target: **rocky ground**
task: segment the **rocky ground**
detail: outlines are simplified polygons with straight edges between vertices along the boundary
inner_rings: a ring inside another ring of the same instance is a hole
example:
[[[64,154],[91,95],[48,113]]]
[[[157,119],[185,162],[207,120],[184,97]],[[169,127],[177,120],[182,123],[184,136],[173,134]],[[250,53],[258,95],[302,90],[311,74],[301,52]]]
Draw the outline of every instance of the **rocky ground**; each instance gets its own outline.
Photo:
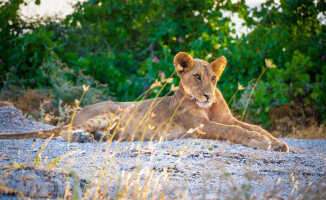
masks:
[[[326,161],[326,140],[311,140],[281,139],[290,145],[290,153],[283,153],[272,151],[266,151],[249,148],[239,144],[230,144],[224,141],[193,139],[186,139],[170,141],[137,142],[116,142],[73,143],[69,144],[59,137],[48,141],[44,139],[28,139],[16,140],[8,139],[0,140],[0,199],[14,199],[19,197],[42,198],[50,197],[57,198],[66,195],[81,197],[112,197],[147,198],[152,197],[156,199],[163,196],[169,199],[179,197],[198,199],[204,198],[209,199],[243,199],[249,197],[256,199],[274,198],[279,199],[287,199],[291,197],[313,199],[317,197],[326,199],[325,159]]]
[[[55,128],[54,126],[47,125],[39,122],[26,119],[23,115],[21,111],[12,106],[2,106],[1,108],[1,101],[0,104],[0,139],[4,136],[9,134],[19,136],[23,135],[27,135],[31,132],[34,132],[48,130]]]

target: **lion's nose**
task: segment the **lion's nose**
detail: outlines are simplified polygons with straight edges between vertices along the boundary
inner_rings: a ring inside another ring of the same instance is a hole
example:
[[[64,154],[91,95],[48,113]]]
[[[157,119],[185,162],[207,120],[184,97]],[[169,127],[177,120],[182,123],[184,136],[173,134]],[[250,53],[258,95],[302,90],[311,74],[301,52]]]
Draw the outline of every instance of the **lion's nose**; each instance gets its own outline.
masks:
[[[206,94],[202,93],[204,94],[202,95],[206,97],[206,101],[209,101],[210,96]]]

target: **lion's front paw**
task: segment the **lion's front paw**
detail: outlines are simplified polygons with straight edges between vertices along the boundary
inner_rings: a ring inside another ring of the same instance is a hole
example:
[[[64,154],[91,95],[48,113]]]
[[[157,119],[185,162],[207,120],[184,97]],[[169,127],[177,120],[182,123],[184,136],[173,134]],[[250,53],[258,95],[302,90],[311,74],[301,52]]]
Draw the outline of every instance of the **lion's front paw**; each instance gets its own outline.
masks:
[[[104,131],[96,131],[94,134],[94,136],[95,140],[102,141],[107,141],[107,133]]]
[[[77,142],[81,143],[92,142],[94,141],[94,136],[91,134],[85,131],[81,130],[73,130],[71,134],[71,142]]]
[[[248,143],[246,145],[250,147],[256,148],[264,150],[268,150],[271,146],[271,142],[267,137],[259,135],[255,135],[255,136],[250,138]]]
[[[287,144],[285,142],[278,140],[273,140],[271,146],[272,149],[276,151],[289,152],[289,148]]]
[[[70,142],[78,142],[82,143],[89,142],[93,142],[94,140],[94,136],[85,131],[78,129],[80,130],[71,130],[70,135],[68,130],[61,131],[60,135],[64,140],[68,141],[68,140],[70,136]]]

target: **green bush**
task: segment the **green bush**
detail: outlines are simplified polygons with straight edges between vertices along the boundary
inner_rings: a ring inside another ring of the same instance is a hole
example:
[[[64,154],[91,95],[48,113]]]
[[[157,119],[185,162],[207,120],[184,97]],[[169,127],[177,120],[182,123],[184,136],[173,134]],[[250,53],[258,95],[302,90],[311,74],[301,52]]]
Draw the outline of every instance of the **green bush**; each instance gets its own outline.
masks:
[[[230,51],[231,58],[228,66],[232,69],[233,77],[228,79],[233,81],[233,88],[225,86],[227,94],[232,94],[232,90],[236,91],[236,81],[245,85],[252,79],[257,78],[264,68],[264,59],[272,59],[278,68],[274,69],[268,69],[255,91],[253,97],[249,110],[256,122],[262,122],[266,125],[269,119],[268,113],[271,107],[284,104],[293,105],[298,105],[303,108],[309,104],[313,104],[316,111],[316,118],[321,121],[326,119],[325,106],[326,94],[320,91],[325,91],[326,87],[325,71],[326,67],[326,52],[325,48],[326,40],[326,26],[319,21],[317,15],[326,10],[325,4],[320,1],[316,3],[299,0],[295,0],[290,3],[282,0],[280,5],[272,1],[268,1],[261,5],[260,9],[251,9],[252,17],[257,18],[252,25],[247,19],[247,25],[254,29],[251,33],[239,39],[236,46]],[[230,75],[225,73],[224,78]],[[226,83],[230,85],[230,80]]]
[[[74,102],[74,100],[80,98],[84,91],[83,86],[90,86],[81,103],[82,106],[96,103],[100,100],[109,100],[109,96],[110,92],[108,89],[107,85],[100,83],[92,77],[88,75],[84,75],[82,71],[79,71],[79,73],[76,73],[71,69],[59,60],[58,58],[51,56],[48,61],[44,63],[41,67],[43,74],[43,78],[48,80],[51,86],[50,93],[53,94],[55,99],[61,99],[65,103]]]
[[[278,106],[291,103],[291,100],[296,100],[295,102],[298,106],[303,107],[317,100],[313,92],[314,85],[319,83],[311,83],[309,72],[313,67],[313,63],[305,55],[300,53],[299,51],[295,51],[293,57],[291,61],[284,64],[285,68],[275,68],[267,69],[266,74],[266,80],[269,80],[263,82],[261,81],[254,92],[253,99],[253,105],[251,105],[251,115],[255,116],[256,122],[268,122],[269,118],[268,114],[272,106]]]
[[[267,70],[255,89],[247,112],[258,122],[268,126],[270,107],[286,104],[296,104],[302,107],[313,104],[317,114],[316,118],[321,121],[326,119],[326,62],[326,33],[325,26],[317,17],[323,17],[326,9],[324,2],[320,0],[316,2],[302,0],[282,1],[278,4],[271,0],[267,1],[258,8],[249,9],[242,1],[234,4],[230,1],[214,0],[197,1],[193,0],[178,1],[162,0],[123,1],[105,0],[91,0],[75,5],[75,12],[59,22],[53,19],[41,19],[33,23],[22,20],[17,13],[20,4],[25,2],[21,0],[10,0],[5,3],[0,3],[0,78],[4,79],[6,73],[10,72],[27,87],[36,88],[54,88],[59,98],[74,99],[64,90],[56,88],[63,82],[78,84],[97,82],[97,84],[107,84],[107,89],[102,88],[104,93],[110,91],[110,95],[113,100],[122,101],[133,100],[146,90],[158,77],[159,72],[168,76],[173,73],[173,56],[180,51],[185,51],[197,58],[212,61],[223,54],[228,60],[227,67],[218,86],[228,101],[237,90],[238,83],[246,86],[255,81],[265,68],[265,59],[272,59],[278,68]],[[236,13],[245,20],[244,24],[252,30],[249,34],[234,38],[230,35],[235,33],[235,28],[229,17],[223,17],[222,10]],[[235,103],[248,98],[249,92],[240,92],[235,96]],[[245,104],[230,104],[242,114]],[[84,72],[88,80],[79,81],[77,75]],[[56,69],[57,62],[64,63],[65,67]],[[178,79],[174,79],[174,84],[178,84]],[[169,90],[165,89],[163,95]],[[157,90],[150,95],[155,95]]]

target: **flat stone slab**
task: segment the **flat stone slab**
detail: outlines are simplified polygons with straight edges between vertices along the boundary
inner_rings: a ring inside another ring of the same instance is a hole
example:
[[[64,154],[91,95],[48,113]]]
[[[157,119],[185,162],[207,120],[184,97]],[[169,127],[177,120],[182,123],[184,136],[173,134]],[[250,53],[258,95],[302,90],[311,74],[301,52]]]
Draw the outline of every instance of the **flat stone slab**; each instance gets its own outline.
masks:
[[[49,130],[55,128],[55,126],[52,126],[41,123],[27,119],[23,116],[21,111],[12,106],[2,106],[4,107],[0,107],[0,140],[2,136],[5,137],[9,135],[15,135],[15,137],[23,138],[25,137],[32,132],[35,132]]]
[[[184,139],[171,141],[137,142],[120,142],[114,141],[110,143],[103,142],[85,143],[70,143],[68,153],[68,143],[58,137],[49,141],[41,155],[42,160],[38,165],[46,168],[55,159],[61,158],[60,162],[53,166],[52,170],[73,171],[79,178],[89,183],[88,188],[84,190],[82,195],[92,199],[97,191],[102,198],[115,198],[121,194],[142,197],[137,195],[149,195],[144,197],[158,199],[162,193],[168,199],[174,199],[180,197],[199,199],[203,198],[210,199],[228,199],[247,196],[257,199],[272,197],[276,199],[298,198],[304,192],[312,197],[326,197],[326,180],[325,176],[326,140],[313,140],[281,139],[290,145],[290,153],[281,153],[270,150],[266,151],[249,148],[239,144],[229,144],[223,141],[196,139]],[[0,168],[16,163],[32,165],[45,143],[46,139],[25,139],[23,140],[0,140]],[[146,182],[149,186],[146,190]]]

